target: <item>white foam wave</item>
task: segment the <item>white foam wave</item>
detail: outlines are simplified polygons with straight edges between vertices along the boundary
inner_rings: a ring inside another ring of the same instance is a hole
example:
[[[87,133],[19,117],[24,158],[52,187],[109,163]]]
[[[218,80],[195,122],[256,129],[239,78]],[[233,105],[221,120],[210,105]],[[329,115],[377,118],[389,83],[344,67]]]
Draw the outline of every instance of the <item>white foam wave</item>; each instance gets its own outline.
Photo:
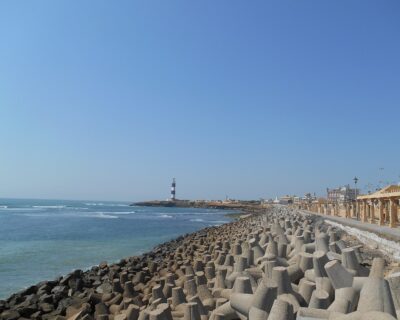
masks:
[[[118,219],[118,216],[110,215],[102,213],[97,214],[99,215],[91,215],[90,217],[98,218],[109,219]]]
[[[45,217],[54,217],[54,215],[43,213],[27,213],[21,214],[23,213],[17,213],[18,216],[29,217],[36,217],[40,218]]]
[[[190,212],[177,212],[174,214],[179,215],[183,215],[183,216],[188,214],[195,215],[211,215],[222,214],[219,212],[194,212],[196,213]]]
[[[135,211],[122,211],[118,212],[109,212],[110,214],[121,215],[127,215],[132,214],[137,212]]]
[[[192,219],[189,221],[196,222],[204,222],[204,220],[199,218],[195,218],[197,219]]]
[[[6,205],[0,205],[0,209],[5,209],[9,207]]]
[[[47,209],[61,209],[67,207],[64,205],[46,205],[48,206],[44,205],[39,205],[35,206],[32,206],[32,208]]]
[[[70,212],[70,213],[55,214],[49,213],[28,213],[20,214],[21,216],[28,217],[34,217],[38,218],[49,217],[54,217],[73,218],[92,218],[113,219],[118,219],[118,215],[112,215],[105,212],[96,212],[83,214],[75,213]]]
[[[10,211],[14,212],[21,211],[38,211],[41,209],[39,208],[32,208],[20,207],[12,208],[6,207],[8,208],[0,208],[1,211]]]
[[[97,202],[87,202],[89,203],[84,203],[85,205],[90,206],[100,206],[117,207],[127,207],[130,205],[128,204],[111,203],[105,203],[101,202],[95,203]]]
[[[98,214],[102,214],[117,215],[128,215],[136,212],[134,211],[119,211],[115,212],[111,211],[95,211],[94,213]]]
[[[173,218],[173,216],[165,214],[160,215],[161,218]]]

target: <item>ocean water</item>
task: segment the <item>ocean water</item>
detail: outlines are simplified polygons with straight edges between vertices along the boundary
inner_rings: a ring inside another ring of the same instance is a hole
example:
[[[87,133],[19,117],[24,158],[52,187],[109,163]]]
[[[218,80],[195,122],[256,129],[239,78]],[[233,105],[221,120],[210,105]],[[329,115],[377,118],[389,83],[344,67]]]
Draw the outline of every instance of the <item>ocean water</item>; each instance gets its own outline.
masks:
[[[227,211],[209,209],[159,208],[131,206],[127,203],[113,202],[4,199],[0,199],[0,299],[6,298],[13,293],[37,282],[52,279],[78,268],[84,270],[103,261],[114,262],[122,258],[143,253],[152,249],[155,245],[208,226],[218,225],[231,221],[225,215]]]

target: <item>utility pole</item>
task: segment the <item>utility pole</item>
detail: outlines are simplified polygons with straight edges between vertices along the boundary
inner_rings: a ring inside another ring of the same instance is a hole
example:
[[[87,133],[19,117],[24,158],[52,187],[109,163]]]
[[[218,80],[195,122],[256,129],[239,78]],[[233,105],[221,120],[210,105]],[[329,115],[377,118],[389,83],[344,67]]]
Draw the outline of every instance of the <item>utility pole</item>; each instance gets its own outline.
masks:
[[[359,179],[355,176],[353,179],[355,186],[355,208],[357,220],[359,220],[359,212],[357,204],[357,183]]]

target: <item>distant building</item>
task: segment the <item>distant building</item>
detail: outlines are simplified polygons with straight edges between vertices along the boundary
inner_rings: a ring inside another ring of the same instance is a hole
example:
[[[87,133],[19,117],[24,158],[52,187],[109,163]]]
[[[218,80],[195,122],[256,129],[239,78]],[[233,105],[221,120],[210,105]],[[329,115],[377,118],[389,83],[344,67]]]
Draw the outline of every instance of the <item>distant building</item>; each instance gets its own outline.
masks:
[[[301,202],[306,203],[311,203],[317,199],[315,195],[316,194],[312,195],[311,193],[306,193],[302,199],[301,198]]]
[[[293,204],[293,196],[285,195],[287,196],[283,196],[279,198],[279,203],[282,204]]]
[[[341,203],[351,201],[355,201],[356,198],[358,194],[358,189],[350,188],[349,184],[341,187],[332,189],[327,188],[327,198],[329,202],[337,202]]]

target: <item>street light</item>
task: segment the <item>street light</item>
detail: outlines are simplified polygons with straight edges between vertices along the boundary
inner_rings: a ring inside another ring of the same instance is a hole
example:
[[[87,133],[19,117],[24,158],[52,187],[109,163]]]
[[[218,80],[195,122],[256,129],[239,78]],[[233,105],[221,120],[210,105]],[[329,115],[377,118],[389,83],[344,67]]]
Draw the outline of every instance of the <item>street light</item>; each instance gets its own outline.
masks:
[[[359,220],[359,214],[357,206],[357,183],[359,179],[355,176],[353,179],[355,186],[355,207],[357,220]]]

